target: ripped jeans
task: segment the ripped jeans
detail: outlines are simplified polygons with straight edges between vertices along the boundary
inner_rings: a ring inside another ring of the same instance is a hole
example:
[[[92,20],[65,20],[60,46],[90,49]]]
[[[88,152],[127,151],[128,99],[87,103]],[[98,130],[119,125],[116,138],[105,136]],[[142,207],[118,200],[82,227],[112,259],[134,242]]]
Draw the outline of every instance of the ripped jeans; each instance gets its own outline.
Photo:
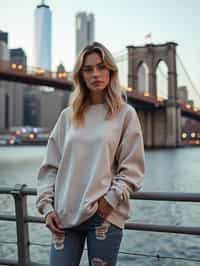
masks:
[[[79,266],[85,243],[85,239],[87,239],[88,258],[90,266],[115,266],[117,262],[117,258],[120,245],[122,237],[122,229],[108,222],[102,217],[96,213],[92,217],[85,222],[78,226],[69,229],[65,229],[65,236],[61,239],[53,237],[50,254],[50,266]]]

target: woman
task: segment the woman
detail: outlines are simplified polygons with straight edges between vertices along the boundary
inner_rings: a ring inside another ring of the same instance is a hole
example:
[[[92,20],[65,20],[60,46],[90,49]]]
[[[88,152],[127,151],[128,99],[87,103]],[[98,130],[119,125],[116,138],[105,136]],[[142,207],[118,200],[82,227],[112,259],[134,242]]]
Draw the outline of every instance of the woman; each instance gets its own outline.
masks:
[[[38,188],[37,207],[40,212],[45,215],[46,226],[52,231],[53,239],[50,255],[50,266],[79,265],[85,242],[87,239],[87,244],[89,265],[94,266],[101,265],[112,266],[116,265],[124,225],[128,218],[130,193],[140,189],[144,170],[144,155],[142,135],[140,125],[134,108],[127,104],[122,96],[123,92],[120,87],[118,79],[118,70],[111,54],[102,44],[95,42],[83,49],[77,59],[73,72],[73,80],[75,89],[70,99],[70,104],[61,114],[49,137],[46,156],[40,168],[38,178]]]

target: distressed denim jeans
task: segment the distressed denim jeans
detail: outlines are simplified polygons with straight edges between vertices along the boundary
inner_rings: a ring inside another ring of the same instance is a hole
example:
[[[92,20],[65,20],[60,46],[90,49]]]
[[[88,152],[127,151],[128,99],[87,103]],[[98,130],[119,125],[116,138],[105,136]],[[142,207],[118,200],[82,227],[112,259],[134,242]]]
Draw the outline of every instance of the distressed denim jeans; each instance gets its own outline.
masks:
[[[50,266],[79,266],[84,247],[85,239],[87,242],[89,266],[115,266],[117,262],[118,251],[119,251],[123,230],[120,228],[108,222],[102,217],[96,213],[90,219],[78,226],[69,229],[65,229],[65,236],[60,238],[53,235],[51,248],[50,255]]]

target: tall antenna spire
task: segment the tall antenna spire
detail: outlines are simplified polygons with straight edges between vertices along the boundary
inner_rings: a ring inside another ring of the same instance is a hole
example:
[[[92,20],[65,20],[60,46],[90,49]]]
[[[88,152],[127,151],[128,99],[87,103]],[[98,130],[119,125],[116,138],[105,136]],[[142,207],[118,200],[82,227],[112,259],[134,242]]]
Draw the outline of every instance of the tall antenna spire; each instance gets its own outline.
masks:
[[[49,6],[45,3],[48,1],[44,0],[41,0],[39,5],[37,5],[37,8],[46,7],[44,8],[49,8]]]

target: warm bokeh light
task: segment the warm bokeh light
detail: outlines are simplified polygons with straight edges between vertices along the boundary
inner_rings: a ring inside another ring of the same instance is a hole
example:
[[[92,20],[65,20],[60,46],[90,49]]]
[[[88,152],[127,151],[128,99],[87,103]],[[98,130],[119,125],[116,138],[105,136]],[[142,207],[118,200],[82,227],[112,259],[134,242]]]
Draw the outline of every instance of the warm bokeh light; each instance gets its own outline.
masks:
[[[34,70],[35,74],[41,75],[45,73],[45,70],[43,69],[36,69]]]
[[[29,138],[32,139],[36,138],[35,137],[34,134],[30,133],[32,134],[29,134]]]
[[[194,112],[198,112],[200,110],[198,108],[194,107],[193,110]]]
[[[15,139],[17,139],[13,136],[12,136],[9,141],[9,144],[13,145],[14,143],[15,145]]]
[[[194,132],[192,132],[191,135],[192,138],[195,138],[196,137],[196,133]]]
[[[150,96],[150,93],[147,91],[145,91],[144,94],[144,96]]]
[[[157,101],[162,102],[164,101],[164,98],[160,96],[157,96]]]
[[[127,87],[124,89],[128,92],[133,92],[133,89],[131,87]]]
[[[24,69],[23,68],[23,64],[22,66],[21,64],[16,67],[20,70]]]
[[[65,72],[59,72],[58,75],[59,78],[66,78],[67,77],[67,73]]]
[[[18,68],[17,67],[17,65],[13,63],[12,65],[11,63],[11,68],[14,69]]]
[[[186,104],[185,106],[187,109],[191,109],[192,106],[190,104]]]
[[[21,135],[21,131],[20,130],[16,130],[16,135]]]

